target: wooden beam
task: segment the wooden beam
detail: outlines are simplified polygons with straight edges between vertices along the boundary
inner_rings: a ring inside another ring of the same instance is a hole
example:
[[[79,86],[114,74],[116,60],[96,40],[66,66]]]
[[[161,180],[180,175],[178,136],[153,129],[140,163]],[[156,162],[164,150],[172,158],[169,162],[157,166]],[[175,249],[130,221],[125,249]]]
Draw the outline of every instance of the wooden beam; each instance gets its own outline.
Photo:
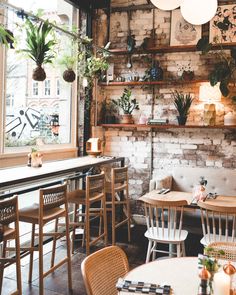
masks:
[[[143,4],[141,5],[134,5],[123,7],[111,7],[111,11],[112,13],[119,12],[123,12],[139,10],[150,10],[156,7],[152,4]]]

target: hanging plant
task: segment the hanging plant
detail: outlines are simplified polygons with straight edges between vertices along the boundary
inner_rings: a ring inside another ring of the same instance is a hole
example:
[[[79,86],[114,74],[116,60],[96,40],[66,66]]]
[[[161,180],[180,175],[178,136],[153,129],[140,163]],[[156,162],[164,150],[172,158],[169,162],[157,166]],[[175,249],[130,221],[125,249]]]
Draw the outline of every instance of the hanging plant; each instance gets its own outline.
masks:
[[[67,82],[71,83],[75,80],[76,76],[75,71],[73,69],[75,66],[75,62],[76,64],[77,59],[76,55],[73,56],[65,53],[61,58],[58,63],[66,68],[63,73],[63,79]]]
[[[1,43],[7,46],[10,45],[10,48],[14,48],[13,44],[15,40],[14,37],[13,33],[9,30],[7,29],[2,25],[0,25],[0,43]]]
[[[25,22],[26,38],[26,44],[27,48],[22,50],[21,51],[26,53],[30,59],[31,59],[36,63],[37,67],[33,70],[33,74],[32,76],[33,80],[40,81],[44,81],[46,78],[46,74],[42,66],[44,64],[51,63],[55,57],[53,50],[54,46],[56,43],[55,39],[52,35],[53,28],[50,24],[48,20],[37,23],[33,23],[28,17]]]
[[[220,85],[220,90],[223,96],[226,97],[230,94],[230,90],[229,85],[233,80],[234,82],[234,76],[236,68],[236,47],[232,47],[230,50],[230,55],[229,55],[223,50],[223,46],[218,41],[215,37],[214,44],[218,44],[220,49],[215,51],[212,51],[213,44],[209,43],[207,38],[203,37],[198,42],[196,46],[198,51],[199,49],[204,54],[214,54],[216,58],[214,59],[218,61],[214,65],[214,69],[210,72],[209,77],[209,79],[211,86],[215,86],[219,81]],[[236,96],[233,96],[232,99],[235,103],[236,101]]]

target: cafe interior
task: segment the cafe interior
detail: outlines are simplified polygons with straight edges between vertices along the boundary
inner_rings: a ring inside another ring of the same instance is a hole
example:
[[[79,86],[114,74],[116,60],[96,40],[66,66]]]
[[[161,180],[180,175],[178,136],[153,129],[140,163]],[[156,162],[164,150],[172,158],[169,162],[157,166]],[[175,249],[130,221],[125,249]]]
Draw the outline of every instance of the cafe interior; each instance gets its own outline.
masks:
[[[0,0],[0,223],[0,295],[63,295],[67,294],[80,295],[172,294],[179,295],[236,295],[236,2],[232,0],[46,0]]]

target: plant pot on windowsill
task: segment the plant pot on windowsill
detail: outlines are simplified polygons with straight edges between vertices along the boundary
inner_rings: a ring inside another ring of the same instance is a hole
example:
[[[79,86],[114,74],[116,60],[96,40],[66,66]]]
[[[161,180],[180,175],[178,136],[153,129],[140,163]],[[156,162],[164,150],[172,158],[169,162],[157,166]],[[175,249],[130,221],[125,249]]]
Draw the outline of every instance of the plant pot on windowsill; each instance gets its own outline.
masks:
[[[126,124],[133,124],[134,123],[132,114],[125,114],[123,115],[122,116],[121,123]]]
[[[182,74],[182,79],[185,81],[190,81],[194,79],[194,71],[191,71],[187,70],[189,71],[184,70]]]

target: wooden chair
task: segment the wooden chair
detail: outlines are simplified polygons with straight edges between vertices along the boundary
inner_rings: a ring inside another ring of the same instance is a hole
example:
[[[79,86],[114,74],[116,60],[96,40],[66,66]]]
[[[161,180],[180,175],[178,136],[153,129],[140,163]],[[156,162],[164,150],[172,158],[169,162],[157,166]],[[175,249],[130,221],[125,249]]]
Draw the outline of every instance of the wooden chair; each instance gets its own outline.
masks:
[[[187,237],[188,233],[186,230],[182,230],[183,217],[183,213],[184,205],[188,205],[186,200],[174,201],[168,201],[163,199],[163,201],[159,201],[143,197],[139,198],[144,202],[145,216],[146,218],[147,230],[144,235],[149,240],[146,258],[146,263],[150,261],[150,255],[152,254],[152,260],[154,260],[156,256],[156,252],[173,254],[177,255],[177,257],[185,256],[185,246],[184,242]],[[177,245],[177,253],[157,249],[157,243],[160,243],[172,245]]]
[[[131,225],[130,206],[129,198],[128,183],[128,167],[121,167],[119,168],[112,168],[111,173],[111,182],[106,182],[106,194],[111,195],[111,201],[106,199],[107,211],[112,211],[112,244],[114,245],[116,242],[116,229],[122,225],[127,223],[128,237],[129,243],[131,239],[130,229]],[[125,218],[119,221],[116,220],[116,207],[122,207]]]
[[[124,276],[129,270],[129,266],[128,261],[126,255],[123,250],[116,246],[111,246],[102,249],[90,255],[83,260],[81,267],[82,274],[86,289],[88,295],[117,295],[118,292],[116,288],[116,284],[119,278]]]
[[[2,252],[2,257],[0,257],[0,293],[1,295],[3,280],[4,268],[8,266],[13,263],[16,263],[17,286],[17,290],[13,294],[17,294],[21,295],[22,293],[21,277],[20,258],[20,254],[19,231],[19,226],[18,205],[18,201],[17,196],[14,197],[7,200],[0,201],[0,223],[2,226],[2,231],[0,243],[3,243]],[[6,257],[7,247],[7,242],[11,240],[15,240],[15,257]],[[14,223],[14,228],[8,226],[12,223]]]
[[[236,242],[236,205],[231,207],[227,206],[214,206],[213,201],[209,203],[200,201],[197,203],[201,210],[201,221],[202,225],[203,237],[200,242],[205,246],[207,246],[211,243],[216,242]]]
[[[72,239],[74,245],[75,235],[75,231],[77,227],[83,227],[85,231],[86,249],[86,254],[89,255],[90,253],[90,246],[91,246],[101,239],[104,238],[105,245],[107,245],[107,221],[105,201],[105,178],[103,173],[95,175],[89,176],[86,177],[86,190],[78,189],[68,193],[68,202],[75,204],[74,213],[74,222],[70,224],[74,226]],[[90,231],[90,227],[91,219],[96,217],[100,217],[99,227],[99,231],[98,235],[95,239],[91,240]],[[81,213],[81,206],[85,206],[85,213]],[[99,204],[99,207],[93,207],[94,203]],[[103,233],[101,227],[101,223],[103,219]],[[77,221],[81,218],[82,220]]]
[[[34,251],[39,251],[39,293],[40,295],[44,294],[44,283],[43,279],[49,274],[65,263],[67,263],[68,267],[68,285],[69,289],[72,289],[71,266],[70,246],[69,225],[68,213],[67,196],[67,184],[59,186],[40,190],[40,195],[39,204],[33,204],[32,206],[21,209],[19,213],[19,220],[23,222],[31,223],[32,225],[31,247],[29,249],[30,255],[29,278],[29,282],[32,282],[33,262],[33,257]],[[48,271],[44,272],[43,263],[43,242],[45,236],[53,236],[53,241],[52,260],[51,267]],[[56,240],[62,236],[66,236],[67,252],[67,256],[62,260],[55,265],[54,266],[54,261],[56,244]],[[44,225],[54,220],[55,222],[55,232],[43,232]],[[57,220],[62,217],[65,218],[65,232],[59,232],[58,227]],[[35,233],[35,227],[37,223],[39,227],[39,233]],[[38,246],[35,245],[35,236],[38,236]]]

